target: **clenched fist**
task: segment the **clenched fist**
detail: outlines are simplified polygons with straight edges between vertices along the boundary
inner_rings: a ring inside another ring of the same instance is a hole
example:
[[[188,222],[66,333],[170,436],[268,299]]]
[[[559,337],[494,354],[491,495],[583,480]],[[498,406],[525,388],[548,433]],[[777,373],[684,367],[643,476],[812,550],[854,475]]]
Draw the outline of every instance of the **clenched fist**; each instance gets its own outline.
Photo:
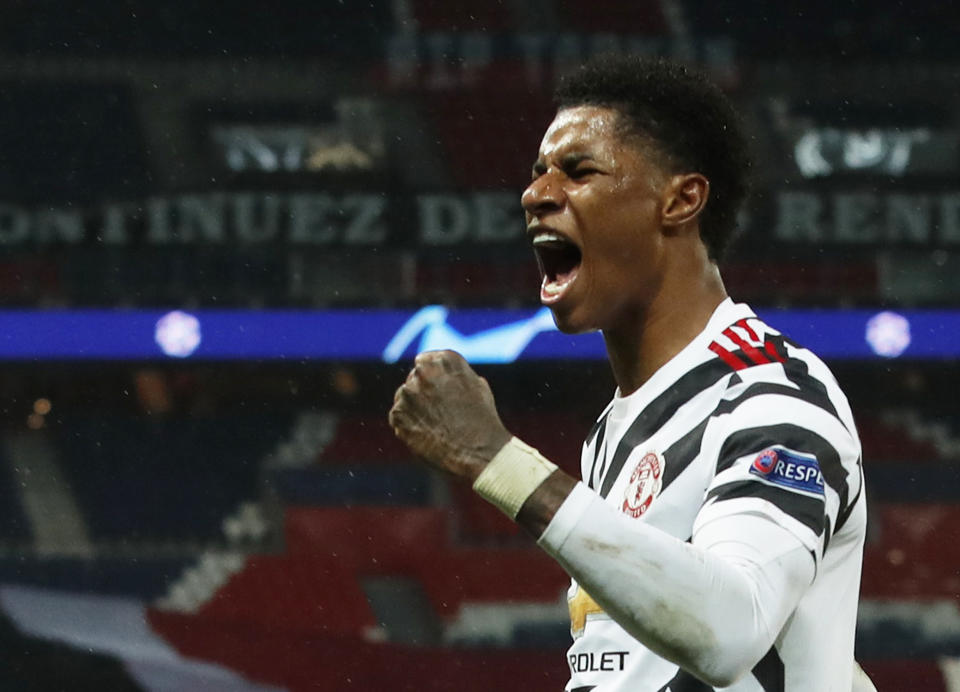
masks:
[[[498,417],[493,396],[487,381],[476,374],[461,355],[452,351],[430,351],[416,356],[415,364],[403,385],[398,388],[388,418],[395,433],[412,451],[432,465],[473,482],[486,465],[512,437]]]

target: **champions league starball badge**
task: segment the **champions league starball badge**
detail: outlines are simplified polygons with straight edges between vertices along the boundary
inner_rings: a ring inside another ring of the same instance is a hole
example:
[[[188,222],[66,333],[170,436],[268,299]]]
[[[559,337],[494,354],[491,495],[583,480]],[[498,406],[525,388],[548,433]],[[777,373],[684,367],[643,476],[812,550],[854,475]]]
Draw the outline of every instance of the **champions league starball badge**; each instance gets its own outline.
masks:
[[[625,489],[622,512],[636,519],[645,513],[661,489],[662,463],[658,456],[655,452],[647,452],[641,459],[632,473]]]

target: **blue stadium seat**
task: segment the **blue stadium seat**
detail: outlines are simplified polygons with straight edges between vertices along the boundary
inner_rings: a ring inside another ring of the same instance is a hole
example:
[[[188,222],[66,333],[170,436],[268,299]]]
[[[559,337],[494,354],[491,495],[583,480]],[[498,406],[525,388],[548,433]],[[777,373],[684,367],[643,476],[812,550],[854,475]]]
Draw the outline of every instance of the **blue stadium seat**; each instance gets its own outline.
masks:
[[[74,418],[65,420],[58,430],[63,467],[88,521],[93,540],[189,540],[221,538],[221,522],[240,502],[259,496],[260,462],[286,431],[286,419],[253,415],[206,419],[195,418],[152,420],[123,417]]]

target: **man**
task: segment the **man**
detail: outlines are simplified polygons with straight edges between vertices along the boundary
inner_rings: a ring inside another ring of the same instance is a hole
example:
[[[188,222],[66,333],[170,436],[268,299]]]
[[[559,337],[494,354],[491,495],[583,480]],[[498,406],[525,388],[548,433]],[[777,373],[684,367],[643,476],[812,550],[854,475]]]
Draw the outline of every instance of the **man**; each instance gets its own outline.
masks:
[[[399,438],[429,463],[472,482],[477,491],[523,525],[573,578],[569,596],[573,642],[568,654],[571,692],[679,692],[720,688],[739,691],[848,692],[854,684],[853,642],[866,514],[859,441],[845,396],[824,363],[727,297],[716,263],[729,241],[746,188],[746,148],[733,110],[717,88],[682,66],[663,61],[611,58],[591,63],[560,84],[557,114],[544,136],[522,204],[542,276],[540,295],[564,333],[601,330],[618,389],[583,446],[580,483],[511,435],[499,419],[490,389],[455,352],[422,353],[396,396],[389,420]]]

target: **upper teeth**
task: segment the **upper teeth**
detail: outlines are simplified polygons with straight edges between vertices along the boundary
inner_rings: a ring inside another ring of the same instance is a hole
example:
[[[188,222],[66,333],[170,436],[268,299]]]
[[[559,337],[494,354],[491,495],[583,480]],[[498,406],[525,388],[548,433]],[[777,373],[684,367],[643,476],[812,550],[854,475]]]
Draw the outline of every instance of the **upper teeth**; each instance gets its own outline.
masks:
[[[541,232],[536,235],[532,241],[534,245],[549,242],[566,242],[566,239],[558,234],[550,232]]]

